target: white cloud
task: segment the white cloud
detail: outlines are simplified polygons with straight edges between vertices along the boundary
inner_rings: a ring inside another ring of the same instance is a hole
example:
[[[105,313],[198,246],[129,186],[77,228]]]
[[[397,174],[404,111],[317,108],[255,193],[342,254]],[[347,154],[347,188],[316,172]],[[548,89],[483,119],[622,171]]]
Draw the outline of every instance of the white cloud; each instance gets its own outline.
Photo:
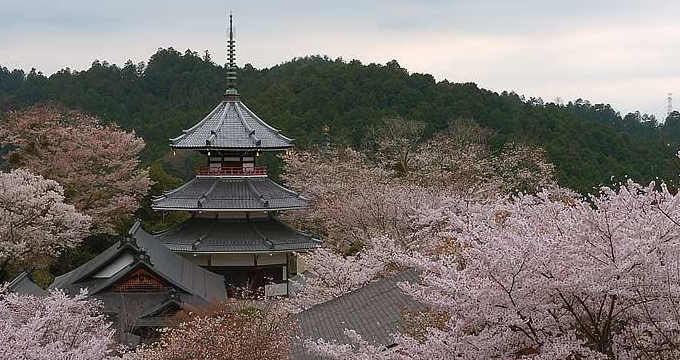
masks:
[[[659,115],[667,92],[680,92],[677,64],[680,57],[680,25],[674,15],[680,12],[680,1],[641,1],[585,0],[563,1],[527,0],[523,1],[481,0],[452,1],[434,0],[413,1],[397,0],[328,2],[307,0],[282,2],[258,0],[226,3],[216,0],[193,1],[126,1],[108,2],[74,1],[30,1],[30,6],[15,0],[0,0],[0,65],[28,69],[33,66],[48,74],[67,66],[76,69],[87,68],[95,58],[116,63],[145,61],[159,47],[171,46],[181,51],[190,48],[196,51],[210,50],[215,61],[223,61],[226,17],[231,7],[236,16],[239,63],[249,62],[259,67],[275,65],[296,56],[318,54],[383,63],[394,58],[411,71],[431,73],[437,78],[460,82],[474,81],[483,87],[497,91],[510,90],[547,99],[584,97],[596,102],[609,102],[623,112],[639,110]]]

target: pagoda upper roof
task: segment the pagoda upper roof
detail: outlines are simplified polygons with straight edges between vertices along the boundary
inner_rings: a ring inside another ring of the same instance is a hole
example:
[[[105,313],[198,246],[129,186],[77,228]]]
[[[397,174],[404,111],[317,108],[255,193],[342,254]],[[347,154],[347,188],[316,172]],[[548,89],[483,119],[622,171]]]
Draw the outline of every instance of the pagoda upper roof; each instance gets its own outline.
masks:
[[[166,231],[153,235],[172,251],[187,253],[242,253],[294,251],[315,249],[321,245],[319,241],[295,230],[274,218],[252,219],[210,219],[194,217]]]
[[[213,176],[215,177],[199,176],[176,189],[152,199],[152,206],[154,210],[219,211],[261,211],[303,208],[308,206],[307,201],[294,191],[285,188],[265,177],[243,177],[237,178]]]
[[[179,136],[169,140],[172,142],[171,147],[178,149],[215,150],[283,150],[293,147],[293,139],[281,135],[279,130],[272,127],[266,123],[256,115],[241,102],[238,95],[226,98],[202,120]]]

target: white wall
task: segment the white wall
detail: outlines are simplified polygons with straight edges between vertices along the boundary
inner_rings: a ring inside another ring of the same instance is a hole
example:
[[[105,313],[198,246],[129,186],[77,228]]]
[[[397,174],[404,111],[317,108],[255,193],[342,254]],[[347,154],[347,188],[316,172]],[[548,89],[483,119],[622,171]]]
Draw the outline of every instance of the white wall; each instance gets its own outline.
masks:
[[[261,254],[210,254],[210,266],[255,266],[255,256],[257,256],[257,266],[266,265],[286,265],[286,253],[263,253]],[[206,258],[205,262],[197,263],[201,265],[208,266],[207,260]],[[194,262],[196,261],[190,254],[187,258]]]
[[[211,266],[254,266],[254,254],[211,254]]]
[[[197,211],[193,213],[197,218],[220,219],[246,219],[248,213],[251,219],[265,219],[270,215],[265,211],[253,212],[240,212],[242,211],[224,212],[203,211],[199,212]]]
[[[283,264],[287,264],[286,253],[278,253],[268,254],[264,254],[258,254],[257,259],[257,265],[264,265]]]
[[[134,256],[130,253],[126,252],[118,257],[117,259],[96,273],[93,277],[98,278],[108,278],[114,275],[134,261]]]

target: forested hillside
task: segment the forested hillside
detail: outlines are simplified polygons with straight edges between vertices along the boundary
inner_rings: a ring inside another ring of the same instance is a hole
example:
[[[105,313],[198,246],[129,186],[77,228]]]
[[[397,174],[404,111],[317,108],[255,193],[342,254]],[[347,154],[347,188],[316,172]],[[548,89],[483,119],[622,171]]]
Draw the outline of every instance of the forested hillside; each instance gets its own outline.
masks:
[[[450,119],[469,118],[498,132],[496,147],[507,141],[520,141],[544,147],[557,167],[558,180],[565,185],[586,193],[598,185],[621,180],[626,176],[645,182],[657,178],[672,180],[678,172],[673,154],[680,137],[680,114],[673,113],[664,126],[650,116],[633,113],[623,117],[607,105],[594,105],[582,100],[563,105],[544,103],[539,99],[526,99],[513,93],[496,93],[482,89],[472,83],[458,83],[466,79],[436,82],[429,74],[410,74],[395,61],[380,65],[313,56],[293,60],[268,69],[256,69],[247,64],[239,72],[238,88],[245,103],[270,124],[283,130],[286,135],[296,138],[299,147],[305,147],[319,141],[323,124],[330,126],[332,141],[360,147],[368,127],[375,126],[385,117],[396,115],[428,123],[428,135],[443,130]],[[209,57],[188,51],[183,54],[171,49],[161,49],[145,64],[127,63],[121,67],[96,60],[88,70],[75,72],[65,69],[47,77],[34,70],[28,73],[0,67],[0,111],[19,109],[38,102],[57,101],[70,107],[91,112],[107,121],[114,121],[126,129],[133,129],[148,142],[142,160],[149,163],[169,153],[168,140],[198,121],[217,105],[225,88],[224,68],[211,61]]]

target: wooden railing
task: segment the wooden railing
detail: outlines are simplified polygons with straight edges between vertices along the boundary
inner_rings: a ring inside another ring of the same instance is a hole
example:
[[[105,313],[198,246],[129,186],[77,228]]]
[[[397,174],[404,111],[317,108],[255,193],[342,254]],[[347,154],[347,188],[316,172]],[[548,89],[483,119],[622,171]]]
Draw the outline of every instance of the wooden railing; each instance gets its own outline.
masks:
[[[227,176],[247,176],[262,175],[266,175],[266,168],[263,166],[249,168],[239,167],[214,167],[202,166],[198,168],[197,173],[199,175]]]

